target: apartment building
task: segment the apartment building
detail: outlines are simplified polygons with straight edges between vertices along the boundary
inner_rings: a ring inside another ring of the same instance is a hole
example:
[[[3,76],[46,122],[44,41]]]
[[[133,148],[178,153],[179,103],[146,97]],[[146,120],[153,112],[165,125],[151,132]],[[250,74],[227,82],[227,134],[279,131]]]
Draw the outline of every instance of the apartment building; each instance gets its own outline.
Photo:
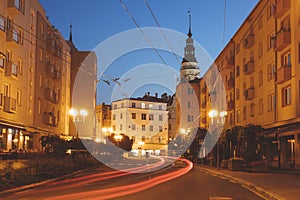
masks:
[[[111,118],[111,105],[108,105],[104,103],[101,104],[96,106],[96,135],[97,141],[101,142],[106,143],[106,138],[112,133]]]
[[[298,70],[300,59],[300,40],[299,36],[300,26],[300,2],[291,0],[260,0],[230,41],[215,60],[215,64],[209,69],[203,77],[200,82],[201,93],[200,98],[202,104],[200,110],[201,115],[200,126],[204,127],[208,130],[207,120],[210,110],[224,101],[227,103],[225,127],[242,126],[246,126],[252,124],[262,126],[265,130],[259,134],[265,138],[266,158],[266,162],[269,167],[291,168],[300,169],[300,126],[299,122],[300,92],[300,76]],[[210,105],[213,91],[208,92],[205,86],[212,81],[216,80],[213,70],[216,65],[224,84],[226,97],[226,101],[221,98],[217,98],[215,106]],[[210,101],[206,101],[209,97]]]
[[[145,151],[158,155],[166,155],[168,150],[168,123],[167,98],[164,97],[160,98],[156,95],[157,96],[150,96],[150,92],[141,98],[135,98],[125,99],[119,100],[112,102],[111,121],[112,125],[113,133],[117,134],[121,134],[123,133],[133,139],[134,143],[132,148],[132,152],[136,154],[145,154]]]
[[[93,72],[97,71],[96,70],[95,54],[88,52],[83,52],[71,54],[73,47],[68,41],[65,41],[59,31],[51,24],[46,16],[46,12],[40,4],[38,0],[24,1],[26,0],[4,0],[0,2],[0,103],[0,151],[21,150],[42,150],[39,139],[44,135],[58,135],[66,138],[69,134],[69,111],[72,105],[71,91],[72,91],[75,78],[72,79],[76,74],[79,68],[73,67],[82,65],[92,66]],[[92,113],[94,119],[95,101],[95,86],[93,92],[94,97],[89,102],[87,111],[80,114]],[[91,122],[88,126],[93,128],[95,123]],[[93,134],[94,130],[87,130],[88,134]],[[86,57],[92,57],[92,59],[86,59]],[[72,67],[75,68],[72,75]],[[95,78],[92,80],[95,85]]]

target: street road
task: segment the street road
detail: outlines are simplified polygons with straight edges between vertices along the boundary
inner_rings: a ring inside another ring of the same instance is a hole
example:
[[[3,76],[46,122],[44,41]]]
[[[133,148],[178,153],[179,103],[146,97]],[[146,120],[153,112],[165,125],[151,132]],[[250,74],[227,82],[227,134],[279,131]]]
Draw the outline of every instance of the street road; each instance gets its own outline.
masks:
[[[200,171],[197,167],[193,167],[192,163],[183,159],[172,164],[173,158],[164,158],[145,166],[135,167],[125,171],[111,171],[103,173],[96,172],[70,179],[55,182],[28,190],[15,192],[0,197],[0,199],[20,199],[24,200],[37,199],[50,199],[54,200],[63,199],[117,199],[123,199],[127,200],[136,199],[150,200],[155,199],[216,199],[216,197],[239,199],[261,199],[250,191],[237,184],[222,179]],[[160,170],[150,171],[157,168]]]

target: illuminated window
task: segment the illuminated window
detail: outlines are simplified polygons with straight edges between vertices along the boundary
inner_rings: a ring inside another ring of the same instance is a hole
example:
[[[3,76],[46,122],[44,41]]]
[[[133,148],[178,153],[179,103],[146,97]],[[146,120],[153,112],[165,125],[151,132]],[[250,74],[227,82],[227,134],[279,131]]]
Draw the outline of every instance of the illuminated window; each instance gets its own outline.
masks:
[[[282,106],[286,106],[291,104],[291,86],[289,86],[287,87],[282,89]]]

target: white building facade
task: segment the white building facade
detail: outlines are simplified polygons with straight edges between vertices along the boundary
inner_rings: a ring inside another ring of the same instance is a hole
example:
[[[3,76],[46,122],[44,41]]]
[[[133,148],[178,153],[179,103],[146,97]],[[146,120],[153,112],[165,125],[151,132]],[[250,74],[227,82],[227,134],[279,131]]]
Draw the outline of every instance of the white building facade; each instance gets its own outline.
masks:
[[[132,148],[132,152],[137,155],[144,155],[146,151],[151,154],[158,155],[166,155],[167,151],[168,133],[168,117],[167,104],[160,98],[159,98],[146,95],[142,98],[133,98],[120,100],[112,102],[112,106],[111,121],[112,125],[113,133],[118,134],[124,134],[135,140]]]

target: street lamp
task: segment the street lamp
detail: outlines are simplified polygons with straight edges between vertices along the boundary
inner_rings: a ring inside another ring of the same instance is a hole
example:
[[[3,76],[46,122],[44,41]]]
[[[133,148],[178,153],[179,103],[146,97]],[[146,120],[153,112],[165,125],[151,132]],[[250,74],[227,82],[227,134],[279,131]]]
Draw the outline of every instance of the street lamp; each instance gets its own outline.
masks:
[[[69,115],[72,116],[74,124],[76,122],[83,123],[85,121],[85,117],[89,116],[88,115],[88,111],[84,109],[80,109],[78,113],[78,110],[74,108],[71,108],[69,111]],[[77,125],[77,132],[76,130],[77,134],[76,137],[78,138],[79,125],[78,127]]]
[[[227,111],[221,111],[220,113],[216,110],[212,109],[214,110],[211,110],[208,114],[212,121],[212,125],[216,125],[217,132],[218,134],[218,127],[220,124],[223,125],[225,121],[225,117],[227,116]],[[217,144],[217,166],[219,169],[220,165],[220,146],[219,139],[218,137]],[[219,117],[221,118],[221,123],[219,123],[220,121],[219,122],[218,118],[216,122],[214,122],[214,118],[217,118],[215,117]]]

